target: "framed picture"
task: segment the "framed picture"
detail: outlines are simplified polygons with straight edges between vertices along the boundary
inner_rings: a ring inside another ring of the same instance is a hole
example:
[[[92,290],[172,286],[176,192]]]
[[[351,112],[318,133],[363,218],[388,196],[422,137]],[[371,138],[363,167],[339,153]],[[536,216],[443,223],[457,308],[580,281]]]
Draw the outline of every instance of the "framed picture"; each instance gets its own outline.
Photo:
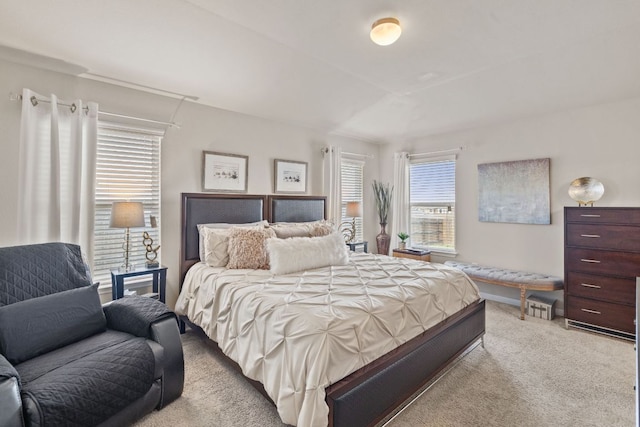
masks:
[[[308,163],[304,162],[275,159],[274,162],[274,193],[305,193],[307,190],[307,169]]]
[[[203,191],[224,192],[247,192],[248,170],[248,156],[222,153],[217,152],[203,151],[202,182]]]

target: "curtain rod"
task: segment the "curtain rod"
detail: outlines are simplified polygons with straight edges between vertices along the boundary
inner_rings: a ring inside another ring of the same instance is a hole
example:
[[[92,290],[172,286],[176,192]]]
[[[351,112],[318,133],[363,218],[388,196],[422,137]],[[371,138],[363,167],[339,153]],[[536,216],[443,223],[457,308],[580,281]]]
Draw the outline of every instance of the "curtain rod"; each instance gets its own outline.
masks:
[[[104,111],[99,110],[97,114],[111,117],[115,117],[128,119],[167,126],[171,127],[180,128],[180,125],[176,124],[172,122],[167,122],[133,116],[126,115]],[[35,96],[30,97],[30,101],[33,106],[37,106],[39,102],[50,103],[52,101],[45,99],[40,99]],[[71,112],[75,112],[77,108],[76,103],[69,104],[62,102],[58,102],[58,106],[59,105],[71,108]],[[23,100],[23,96],[21,94],[17,94],[10,93],[9,98],[11,101]],[[82,108],[85,112],[89,110],[86,106]]]
[[[375,157],[374,155],[370,154],[351,153],[349,152],[342,152],[343,155],[355,157],[359,157],[367,159],[371,159]],[[328,153],[330,149],[329,147],[325,147],[321,149],[321,153],[324,155]]]
[[[464,148],[465,147],[461,146],[460,147],[452,149],[437,151],[424,153],[408,154],[409,159],[410,158],[417,157],[427,157],[445,155],[452,154],[456,154],[463,150]]]

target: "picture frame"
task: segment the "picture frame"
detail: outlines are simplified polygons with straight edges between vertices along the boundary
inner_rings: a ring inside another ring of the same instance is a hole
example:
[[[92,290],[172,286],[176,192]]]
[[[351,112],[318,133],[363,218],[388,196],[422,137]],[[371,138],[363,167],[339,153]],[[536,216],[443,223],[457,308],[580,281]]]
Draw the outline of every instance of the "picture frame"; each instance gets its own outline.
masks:
[[[248,180],[248,156],[208,151],[203,151],[202,160],[202,187],[203,191],[216,192],[229,192],[246,193]]]
[[[274,159],[274,193],[307,193],[308,162],[306,162],[278,159]]]

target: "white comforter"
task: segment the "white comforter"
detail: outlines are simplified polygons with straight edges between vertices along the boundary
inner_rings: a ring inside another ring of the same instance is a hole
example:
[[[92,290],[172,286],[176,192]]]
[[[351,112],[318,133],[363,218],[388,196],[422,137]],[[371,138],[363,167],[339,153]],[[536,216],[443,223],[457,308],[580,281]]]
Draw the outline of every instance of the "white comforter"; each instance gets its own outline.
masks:
[[[353,253],[347,266],[326,267],[299,273],[276,276],[265,270],[231,270],[209,267],[202,263],[196,264],[189,270],[176,305],[176,312],[187,316],[217,342],[223,352],[241,366],[245,376],[260,381],[276,405],[283,423],[301,426],[327,426],[328,408],[325,402],[325,388],[426,330],[479,298],[478,289],[461,271],[443,265],[377,255]]]

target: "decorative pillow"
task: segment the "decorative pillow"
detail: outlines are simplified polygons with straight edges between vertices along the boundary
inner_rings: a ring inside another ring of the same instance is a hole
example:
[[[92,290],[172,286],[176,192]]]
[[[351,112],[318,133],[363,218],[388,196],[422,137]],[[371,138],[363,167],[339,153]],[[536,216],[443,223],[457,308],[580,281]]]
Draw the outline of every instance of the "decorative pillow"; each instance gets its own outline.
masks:
[[[204,262],[206,258],[205,251],[207,250],[205,240],[204,229],[229,229],[233,227],[250,227],[261,226],[265,227],[268,226],[268,222],[265,220],[256,222],[242,224],[220,223],[216,223],[198,224],[197,228],[199,232],[199,250],[200,260]]]
[[[37,356],[78,341],[105,330],[106,322],[97,289],[99,284],[87,286],[30,299],[0,307],[0,352],[14,365]]]
[[[275,232],[276,237],[283,239],[297,237],[310,237],[310,233],[311,229],[309,225],[274,225],[269,227]]]
[[[326,222],[324,223],[318,223],[311,226],[310,232],[310,236],[313,237],[317,237],[326,236],[334,232],[335,230],[332,224]]]
[[[346,265],[349,259],[348,250],[342,235],[338,233],[333,233],[326,236],[313,238],[302,237],[287,239],[269,239],[267,242],[267,248],[270,264],[270,271],[276,274],[284,274],[332,265]]]
[[[229,262],[226,268],[233,269],[269,269],[269,261],[266,249],[265,241],[269,238],[276,237],[275,232],[269,228],[258,227],[250,228],[235,227],[230,230],[228,244]]]
[[[268,225],[275,231],[277,238],[308,237],[312,237],[325,235],[329,234],[333,231],[331,223],[324,220],[317,220],[319,221],[301,222],[281,222]],[[322,227],[322,231],[317,232],[316,227]],[[322,234],[324,230],[329,230],[329,231]],[[315,232],[321,234],[312,234]]]
[[[305,222],[278,222],[270,224],[270,226],[310,226],[316,224],[328,223],[330,222],[324,219],[320,219],[322,220],[309,221]]]
[[[227,265],[229,260],[228,253],[228,245],[229,235],[231,228],[227,229],[220,229],[203,227],[202,231],[204,247],[204,257],[200,259],[211,267],[223,267]]]

